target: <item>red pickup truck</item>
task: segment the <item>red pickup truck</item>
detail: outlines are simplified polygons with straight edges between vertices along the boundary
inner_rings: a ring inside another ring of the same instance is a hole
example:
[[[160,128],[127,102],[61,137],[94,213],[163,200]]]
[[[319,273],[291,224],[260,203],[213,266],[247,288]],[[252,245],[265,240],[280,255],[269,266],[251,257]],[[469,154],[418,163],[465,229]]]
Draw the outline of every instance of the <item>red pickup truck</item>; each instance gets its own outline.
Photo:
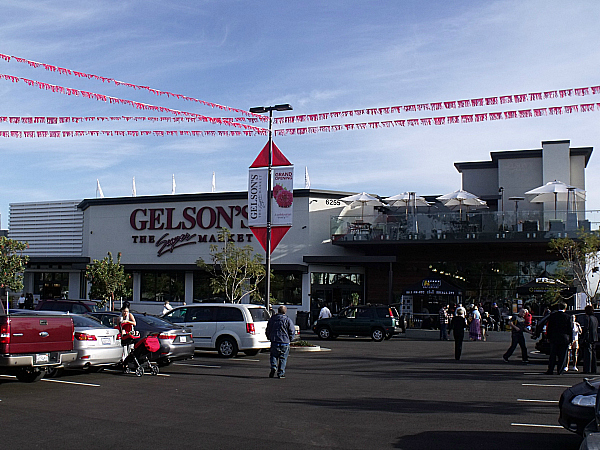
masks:
[[[3,306],[0,301],[0,374],[16,375],[18,380],[25,382],[35,382],[42,378],[49,368],[60,367],[65,363],[73,361],[77,358],[77,352],[73,350],[74,327],[72,319],[67,315],[51,315],[29,314],[25,312],[6,314]]]

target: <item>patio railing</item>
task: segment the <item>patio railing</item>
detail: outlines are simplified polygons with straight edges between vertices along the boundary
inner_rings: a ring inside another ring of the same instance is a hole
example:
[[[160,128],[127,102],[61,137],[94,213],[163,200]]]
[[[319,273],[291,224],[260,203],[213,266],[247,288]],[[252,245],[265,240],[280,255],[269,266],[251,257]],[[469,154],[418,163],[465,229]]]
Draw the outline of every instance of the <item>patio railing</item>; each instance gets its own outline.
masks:
[[[445,212],[406,214],[402,212],[386,213],[382,212],[375,215],[353,216],[331,216],[331,234],[333,242],[344,241],[364,241],[461,240],[484,239],[494,240],[501,239],[536,239],[545,240],[563,237],[576,237],[579,229],[587,231],[598,231],[600,227],[600,210],[578,212],[556,211],[546,212],[533,211],[513,212],[478,211],[470,212]]]

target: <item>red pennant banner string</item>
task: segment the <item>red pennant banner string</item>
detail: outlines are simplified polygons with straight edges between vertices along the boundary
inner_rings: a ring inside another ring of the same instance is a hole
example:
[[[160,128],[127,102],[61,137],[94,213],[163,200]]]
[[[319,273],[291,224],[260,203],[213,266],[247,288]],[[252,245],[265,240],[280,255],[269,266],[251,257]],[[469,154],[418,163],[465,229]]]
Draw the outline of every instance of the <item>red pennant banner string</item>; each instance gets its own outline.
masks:
[[[360,129],[358,130],[396,127],[441,125],[515,119],[522,118],[540,117],[550,115],[557,115],[600,111],[600,103],[585,104],[533,109],[519,110],[429,118],[391,120],[393,121],[355,123],[274,130],[275,136],[299,135]],[[146,136],[190,136],[197,137],[220,136],[248,136],[267,135],[268,131],[260,128],[255,130],[211,131],[163,130],[91,131],[84,130],[76,131],[32,131],[0,130],[0,137],[11,138],[25,138],[101,136],[129,136],[133,137]],[[60,123],[61,118],[29,117],[23,122],[17,117],[0,117],[0,123]]]
[[[147,104],[130,100],[107,96],[100,94],[68,88],[37,81],[9,75],[0,74],[0,79],[4,79],[14,83],[22,81],[29,86],[35,87],[36,86],[41,89],[49,90],[55,93],[78,96],[105,102],[128,105],[141,110],[150,110],[169,113],[176,115],[181,115],[199,118],[203,121],[213,124],[223,125],[237,127],[254,130],[258,132],[266,132],[266,129],[236,122],[231,119],[219,118],[214,118],[195,113],[187,112],[164,107]]]
[[[157,136],[161,137],[168,136],[191,136],[195,137],[226,136],[234,137],[241,136],[250,136],[265,135],[266,133],[248,130],[238,131],[199,131],[177,130],[114,130],[106,130],[92,131],[86,130],[64,131],[27,131],[5,130],[0,130],[0,137],[11,138],[48,138],[46,137],[56,138],[94,136],[129,136],[133,137],[148,136]]]
[[[481,107],[500,104],[521,103],[556,98],[562,98],[574,96],[578,96],[595,95],[600,94],[600,86],[588,87],[569,89],[500,96],[450,101],[398,106],[361,109],[315,114],[280,117],[273,119],[275,124],[284,124],[297,123],[326,120],[332,118],[352,116],[393,114],[403,112],[409,112],[476,107]]]
[[[164,95],[187,101],[195,102],[213,108],[240,113],[246,116],[251,116],[261,121],[268,121],[267,117],[251,113],[247,111],[234,108],[182,95],[160,90],[154,89],[147,86],[138,85],[119,81],[114,79],[63,68],[48,64],[33,61],[18,57],[0,54],[0,58],[8,63],[12,59],[20,63],[26,64],[34,68],[43,68],[48,71],[55,72],[64,75],[70,75],[100,81],[107,83],[112,83],[118,86],[124,86],[138,90],[145,90],[159,96]]]
[[[111,121],[160,122],[187,123],[206,122],[205,120],[195,117],[145,117],[123,116],[104,117],[98,116],[75,117],[71,116],[61,117],[26,117],[4,116],[0,116],[0,123],[5,122],[13,124],[23,123],[24,124],[37,124],[41,123],[52,124],[75,123],[93,122],[96,121],[100,122]],[[247,121],[254,122],[254,118],[239,117],[241,118],[229,119],[235,121]],[[218,120],[227,120],[227,118],[215,118]]]

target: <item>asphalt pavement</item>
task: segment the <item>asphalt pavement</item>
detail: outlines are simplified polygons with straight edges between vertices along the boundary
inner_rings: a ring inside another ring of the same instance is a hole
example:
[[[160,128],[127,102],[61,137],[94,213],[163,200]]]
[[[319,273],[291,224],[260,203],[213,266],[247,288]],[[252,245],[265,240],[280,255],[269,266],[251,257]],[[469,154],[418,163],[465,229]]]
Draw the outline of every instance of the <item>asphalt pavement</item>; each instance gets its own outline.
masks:
[[[461,362],[453,359],[453,342],[438,341],[436,331],[410,330],[406,335],[378,343],[366,338],[351,337],[321,342],[311,333],[303,332],[303,338],[323,347],[321,352],[291,352],[286,379],[268,378],[268,353],[224,359],[211,352],[198,352],[193,360],[178,362],[162,369],[159,376],[146,375],[140,378],[111,371],[92,374],[71,371],[59,379],[26,384],[9,377],[0,377],[0,416],[3,448],[118,448],[287,449],[339,448],[344,449],[515,449],[576,450],[581,439],[558,425],[558,399],[565,388],[582,380],[583,375],[572,373],[556,376],[544,375],[547,358],[533,354],[531,364],[521,364],[518,350],[507,365],[501,358],[510,341],[510,333],[492,333],[487,342],[465,342]],[[532,351],[534,342],[528,339],[528,345]]]

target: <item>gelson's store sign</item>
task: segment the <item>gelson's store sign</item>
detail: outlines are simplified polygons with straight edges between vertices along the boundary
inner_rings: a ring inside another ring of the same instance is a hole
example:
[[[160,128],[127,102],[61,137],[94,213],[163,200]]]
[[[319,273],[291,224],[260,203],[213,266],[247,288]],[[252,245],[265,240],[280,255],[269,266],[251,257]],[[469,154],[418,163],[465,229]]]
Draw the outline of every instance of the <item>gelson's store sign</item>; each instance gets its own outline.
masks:
[[[247,206],[231,205],[229,206],[206,206],[202,207],[188,206],[181,208],[170,207],[162,208],[139,208],[132,211],[130,215],[130,225],[137,233],[132,235],[132,243],[137,244],[149,244],[157,247],[157,256],[159,257],[166,253],[171,253],[178,248],[199,243],[215,243],[219,241],[218,231],[222,228],[228,228],[232,233],[230,238],[232,242],[247,243],[252,242],[253,235],[247,227],[246,222],[248,218],[247,211]],[[234,233],[238,229],[242,228],[243,232]]]

